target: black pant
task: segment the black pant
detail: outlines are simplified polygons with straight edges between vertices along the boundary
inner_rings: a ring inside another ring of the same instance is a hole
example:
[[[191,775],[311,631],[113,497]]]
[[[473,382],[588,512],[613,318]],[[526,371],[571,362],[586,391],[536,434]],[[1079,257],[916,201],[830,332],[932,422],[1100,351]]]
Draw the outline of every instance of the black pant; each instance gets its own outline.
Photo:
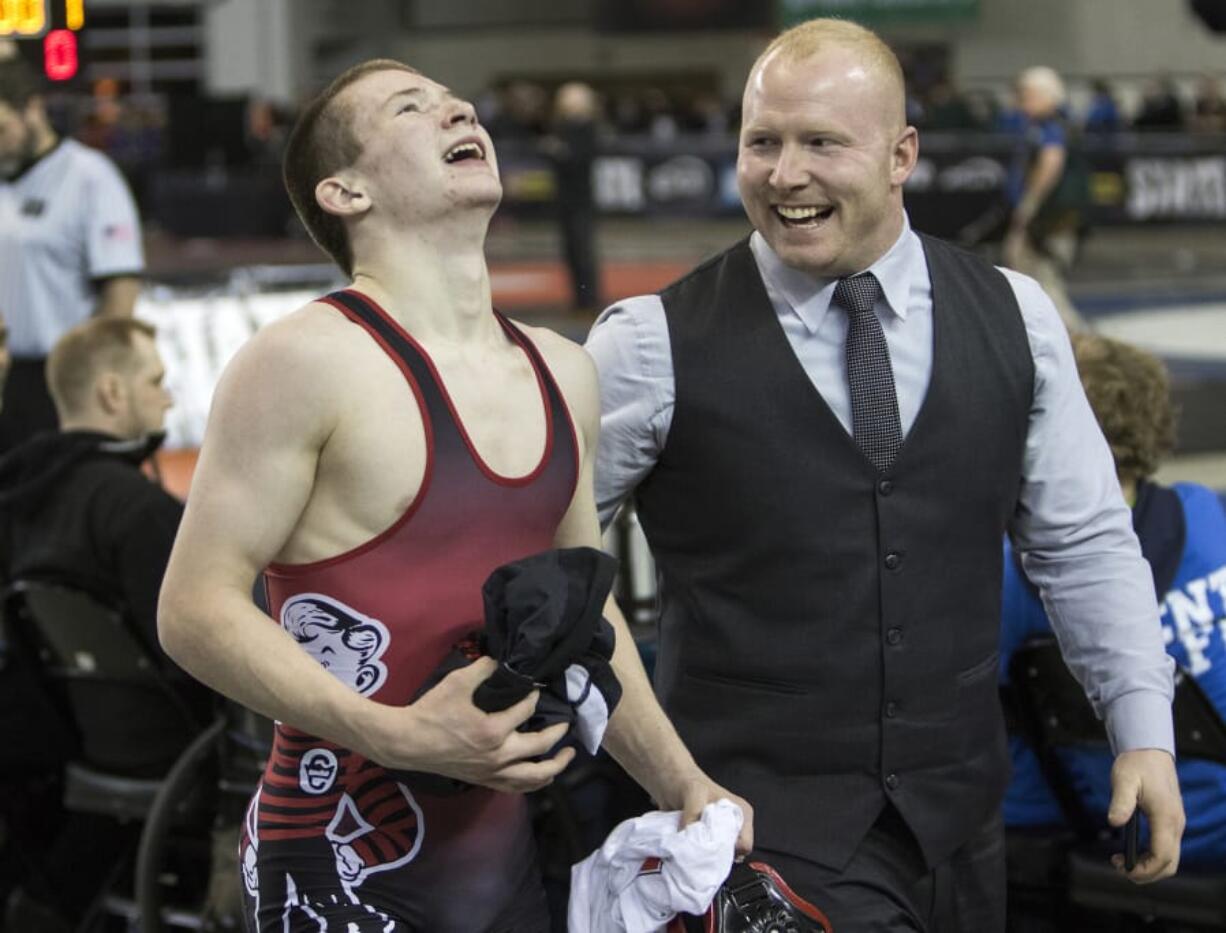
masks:
[[[755,849],[754,856],[773,865],[790,887],[824,912],[838,933],[1004,933],[1006,884],[1003,825],[999,812],[986,822],[976,835],[944,862],[931,869],[926,866],[915,837],[891,805],[884,810],[842,871],[768,850]]]
[[[595,211],[590,207],[565,204],[560,207],[560,221],[565,258],[572,290],[572,304],[574,309],[601,310],[601,285],[595,240],[596,226]]]
[[[3,406],[0,410],[0,454],[9,451],[36,433],[43,431],[55,431],[58,427],[58,418],[45,379],[45,358],[14,358],[4,387]]]

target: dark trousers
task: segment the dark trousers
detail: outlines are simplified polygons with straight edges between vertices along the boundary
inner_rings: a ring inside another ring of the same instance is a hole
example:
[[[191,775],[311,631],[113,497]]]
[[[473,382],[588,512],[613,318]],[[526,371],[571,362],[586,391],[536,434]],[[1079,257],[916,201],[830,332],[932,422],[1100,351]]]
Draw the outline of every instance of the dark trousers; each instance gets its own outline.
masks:
[[[565,204],[560,209],[560,220],[565,258],[572,290],[572,308],[601,311],[601,286],[596,247],[596,214],[590,207]]]
[[[45,379],[45,358],[14,358],[4,387],[3,406],[0,410],[0,454],[12,449],[33,435],[42,431],[55,431],[58,427],[58,418]]]
[[[1003,824],[998,812],[969,841],[941,865],[928,869],[915,838],[892,805],[885,809],[842,871],[764,849],[755,849],[754,856],[773,865],[792,889],[822,910],[838,933],[1004,933],[1006,883]]]

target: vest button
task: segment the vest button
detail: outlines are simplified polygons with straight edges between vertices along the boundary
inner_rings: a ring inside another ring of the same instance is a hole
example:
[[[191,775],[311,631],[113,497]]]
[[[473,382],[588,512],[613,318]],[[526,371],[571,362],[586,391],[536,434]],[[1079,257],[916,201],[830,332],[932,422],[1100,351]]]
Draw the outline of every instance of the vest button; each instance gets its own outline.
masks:
[[[884,565],[889,570],[896,570],[900,565],[902,561],[902,558],[900,554],[896,552],[889,552],[884,559]]]
[[[879,481],[877,488],[880,496],[887,496],[891,495],[894,489],[894,485],[890,479],[883,479]]]
[[[899,776],[895,773],[892,772],[885,777],[885,784],[888,790],[894,790],[898,788],[900,781]]]
[[[886,718],[893,718],[897,715],[898,707],[896,702],[892,701],[888,701],[885,705],[884,710]]]
[[[900,628],[895,627],[888,630],[886,634],[886,640],[889,645],[896,646],[902,642],[903,634]]]

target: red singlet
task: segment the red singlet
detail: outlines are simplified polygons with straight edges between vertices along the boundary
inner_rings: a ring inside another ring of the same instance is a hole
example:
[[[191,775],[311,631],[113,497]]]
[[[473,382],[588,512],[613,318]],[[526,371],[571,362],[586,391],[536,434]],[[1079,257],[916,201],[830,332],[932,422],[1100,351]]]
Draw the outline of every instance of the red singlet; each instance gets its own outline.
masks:
[[[459,638],[483,627],[482,583],[496,566],[551,547],[557,526],[572,501],[578,470],[577,438],[563,397],[534,345],[501,315],[497,316],[506,334],[526,354],[536,373],[547,421],[545,447],[537,467],[523,477],[507,478],[493,472],[476,451],[428,354],[385,312],[354,289],[322,298],[368,332],[400,367],[421,413],[428,451],[421,489],[405,514],[379,536],[337,557],[308,564],[270,566],[265,574],[270,613],[312,656],[356,691],[385,704],[406,705]],[[248,816],[240,853],[250,922],[259,930],[320,929],[461,931],[531,929],[539,917],[540,885],[524,797],[477,788],[452,798],[416,794],[381,767],[346,748],[277,723],[272,754]]]

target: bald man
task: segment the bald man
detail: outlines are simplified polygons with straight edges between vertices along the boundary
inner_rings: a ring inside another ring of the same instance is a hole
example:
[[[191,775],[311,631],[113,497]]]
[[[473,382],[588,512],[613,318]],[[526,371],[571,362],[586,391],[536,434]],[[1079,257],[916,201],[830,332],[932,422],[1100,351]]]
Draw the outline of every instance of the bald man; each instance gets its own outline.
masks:
[[[701,768],[755,804],[756,854],[775,865],[796,891],[821,906],[837,930],[1003,931],[1004,873],[1000,802],[1008,771],[996,688],[1001,536],[1009,532],[1052,614],[1070,665],[1105,718],[1116,753],[1110,819],[1118,827],[1140,802],[1153,824],[1152,848],[1130,875],[1138,883],[1164,877],[1176,869],[1183,816],[1172,762],[1171,669],[1158,634],[1156,599],[1115,478],[1110,454],[1081,390],[1065,329],[1049,298],[1031,278],[992,266],[909,227],[902,190],[917,161],[917,132],[905,124],[903,78],[896,57],[873,33],[846,22],[816,19],[778,36],[753,66],[745,89],[738,161],[739,192],[755,232],[659,293],[625,300],[604,311],[588,339],[601,381],[602,429],[597,462],[597,505],[605,522],[631,491],[663,579],[656,692]]]

